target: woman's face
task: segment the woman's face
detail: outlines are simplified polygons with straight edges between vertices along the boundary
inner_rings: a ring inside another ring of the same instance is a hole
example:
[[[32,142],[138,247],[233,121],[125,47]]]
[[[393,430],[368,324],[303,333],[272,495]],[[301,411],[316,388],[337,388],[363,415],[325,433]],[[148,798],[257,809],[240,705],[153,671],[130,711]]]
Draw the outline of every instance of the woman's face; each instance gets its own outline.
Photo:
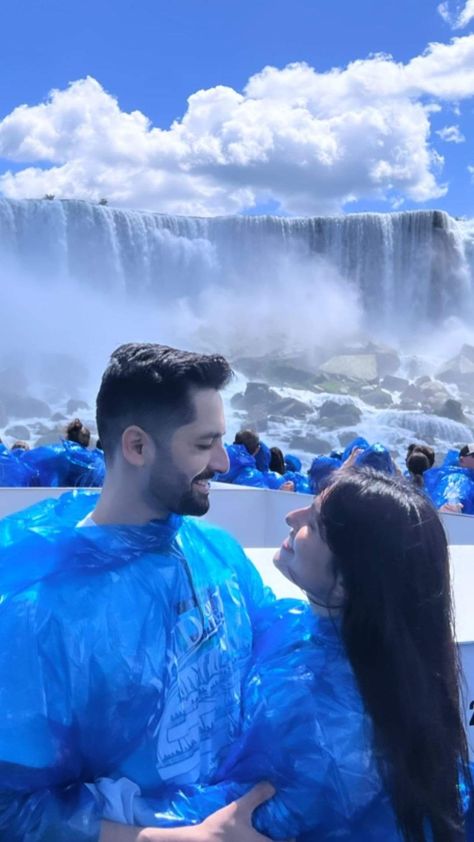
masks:
[[[330,549],[321,536],[319,526],[319,496],[311,506],[290,512],[285,519],[291,531],[274,557],[274,564],[285,576],[304,590],[313,602],[323,608],[341,608],[344,594],[340,576],[335,575],[332,555]]]

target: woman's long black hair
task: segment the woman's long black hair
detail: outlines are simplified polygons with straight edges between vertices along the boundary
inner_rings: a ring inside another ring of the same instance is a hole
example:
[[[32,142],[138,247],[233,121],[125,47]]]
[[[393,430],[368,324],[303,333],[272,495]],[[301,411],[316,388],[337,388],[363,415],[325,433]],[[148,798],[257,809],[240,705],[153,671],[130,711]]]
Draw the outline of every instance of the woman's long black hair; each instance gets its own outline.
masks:
[[[342,575],[346,596],[342,617],[342,637],[367,710],[373,722],[376,749],[401,832],[406,842],[425,842],[427,826],[431,826],[435,842],[452,842],[464,839],[462,815],[458,784],[460,773],[469,780],[467,743],[460,710],[460,679],[457,649],[454,639],[448,549],[445,533],[437,513],[428,500],[411,485],[378,472],[367,470],[339,471],[321,496],[320,519],[321,533],[333,554],[336,571]]]

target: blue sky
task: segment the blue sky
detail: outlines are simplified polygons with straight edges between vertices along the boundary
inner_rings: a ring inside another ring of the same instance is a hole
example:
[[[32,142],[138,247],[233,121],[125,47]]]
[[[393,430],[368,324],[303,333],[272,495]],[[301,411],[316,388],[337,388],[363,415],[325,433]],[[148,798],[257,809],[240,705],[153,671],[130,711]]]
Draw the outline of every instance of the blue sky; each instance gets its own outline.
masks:
[[[7,197],[39,196],[49,189],[57,195],[97,198],[106,194],[111,203],[174,212],[202,213],[255,212],[267,209],[289,214],[441,207],[456,215],[473,215],[474,184],[468,168],[474,166],[474,82],[471,71],[474,18],[456,29],[456,16],[473,1],[444,6],[444,17],[433,0],[399,0],[394,4],[373,0],[167,0],[81,0],[75,3],[63,0],[6,0],[0,13],[3,39],[0,62],[0,188]],[[397,80],[388,95],[382,83],[388,73],[423,56],[430,42],[439,45],[411,82]],[[288,86],[279,74],[289,63],[305,63],[314,71],[305,100],[299,103],[301,72],[296,69]],[[347,74],[347,86],[328,94],[333,100],[319,107],[327,73],[334,67]],[[364,77],[376,81],[373,100],[366,94],[366,81],[352,80],[352,62],[363,61]],[[188,123],[181,124],[189,97],[202,89],[209,92],[204,103],[198,102]],[[278,71],[263,90],[258,77],[268,64]],[[446,65],[446,91],[438,98],[437,79]],[[126,115],[139,111],[149,123],[135,122],[131,130]],[[375,63],[368,58],[373,53],[391,54],[393,61]],[[52,88],[64,93],[58,102],[47,99]],[[95,84],[67,88],[91,76]],[[258,82],[241,98],[251,77]],[[364,144],[364,124],[371,143]],[[168,133],[174,119],[179,129]],[[452,46],[445,56],[440,45]],[[376,112],[385,115],[380,126]],[[224,103],[219,87],[225,86]]]

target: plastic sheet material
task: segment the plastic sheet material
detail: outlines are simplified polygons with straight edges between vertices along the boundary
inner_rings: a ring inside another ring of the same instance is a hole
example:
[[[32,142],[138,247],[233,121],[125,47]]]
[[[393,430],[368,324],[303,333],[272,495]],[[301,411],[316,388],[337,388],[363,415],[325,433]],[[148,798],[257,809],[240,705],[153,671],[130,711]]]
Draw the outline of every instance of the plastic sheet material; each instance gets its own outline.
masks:
[[[396,473],[394,464],[389,451],[385,446],[379,443],[375,443],[358,455],[355,461],[355,467],[367,467],[393,475]]]
[[[76,490],[0,521],[0,657],[3,689],[0,698],[0,838],[15,842],[97,842],[104,803],[88,785],[102,777],[129,778],[145,791],[209,782],[235,739],[241,725],[241,685],[247,672],[259,611],[275,602],[236,542],[227,534],[195,519],[174,516],[139,527],[75,527],[95,506],[96,494]]]
[[[343,462],[347,460],[355,448],[365,450],[369,449],[369,444],[367,440],[363,437],[355,437],[346,447],[342,454],[341,461]]]
[[[163,794],[143,791],[135,800],[134,819],[142,826],[182,826],[200,821],[262,779],[269,779],[277,789],[275,797],[257,809],[254,815],[254,827],[272,839],[283,840],[295,837],[311,842],[322,840],[369,840],[400,841],[391,806],[382,785],[372,748],[372,731],[334,621],[315,617],[307,606],[292,600],[281,600],[277,617],[274,607],[268,614],[267,628],[261,632],[244,692],[244,719],[242,732],[208,787],[192,787],[170,790]]]
[[[341,464],[340,460],[326,456],[318,456],[313,460],[308,473],[310,488],[313,494],[317,494],[323,489],[325,484],[333,472],[341,468]]]
[[[474,514],[474,470],[455,466],[446,468],[432,469],[424,474],[425,480],[425,488],[435,506],[439,508],[445,504],[461,504],[463,514]]]
[[[4,447],[0,452],[0,487],[22,487],[29,486],[32,480],[34,473],[16,457],[16,451],[10,452]]]
[[[96,450],[89,450],[74,442],[65,440],[57,444],[38,447],[28,451],[19,451],[18,459],[28,470],[31,477],[29,485],[44,487],[102,487],[105,476],[105,464],[102,451]]]
[[[239,444],[225,445],[229,461],[229,467],[227,473],[216,473],[213,480],[228,483],[233,483],[237,477],[245,469],[256,470],[256,465],[255,458],[249,454],[244,445]]]
[[[260,441],[260,445],[259,449],[254,457],[257,469],[264,472],[268,471],[270,467],[271,455],[270,449],[264,442]]]
[[[289,453],[284,455],[285,466],[287,470],[296,473],[301,472],[302,467],[302,463],[300,458],[293,454]]]

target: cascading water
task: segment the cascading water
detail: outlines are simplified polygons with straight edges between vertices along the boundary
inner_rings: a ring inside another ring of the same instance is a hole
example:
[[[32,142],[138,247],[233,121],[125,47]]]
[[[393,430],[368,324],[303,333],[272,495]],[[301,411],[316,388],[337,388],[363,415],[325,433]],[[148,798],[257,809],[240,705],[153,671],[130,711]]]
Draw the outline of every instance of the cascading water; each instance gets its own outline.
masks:
[[[159,341],[250,356],[282,349],[313,352],[323,348],[327,356],[356,339],[383,338],[402,349],[423,353],[424,342],[440,343],[445,324],[469,342],[474,306],[474,222],[457,220],[440,211],[350,215],[331,218],[230,217],[194,218],[118,209],[74,200],[0,200],[0,276],[4,316],[0,340],[0,369],[9,350],[79,352],[90,370],[99,373],[113,345],[133,339]],[[419,431],[448,443],[470,430],[435,419],[429,427],[397,410],[384,417],[351,393],[364,412],[360,432],[370,428],[374,436],[378,427],[394,445]],[[335,431],[325,434],[331,444],[338,444]]]
[[[188,218],[108,208],[79,201],[17,200],[0,199],[0,271],[33,276],[41,284],[59,280],[117,293],[125,290],[134,297],[147,297],[158,301],[180,296],[192,299],[212,286],[244,294],[260,282],[271,286],[272,278],[281,277],[282,261],[327,266],[356,290],[366,320],[394,327],[394,320],[402,333],[422,324],[432,323],[450,316],[464,317],[472,310],[473,264],[472,246],[474,231],[439,210],[386,214],[360,214],[329,218],[290,219],[275,217]],[[318,302],[316,293],[313,304],[317,312]]]

